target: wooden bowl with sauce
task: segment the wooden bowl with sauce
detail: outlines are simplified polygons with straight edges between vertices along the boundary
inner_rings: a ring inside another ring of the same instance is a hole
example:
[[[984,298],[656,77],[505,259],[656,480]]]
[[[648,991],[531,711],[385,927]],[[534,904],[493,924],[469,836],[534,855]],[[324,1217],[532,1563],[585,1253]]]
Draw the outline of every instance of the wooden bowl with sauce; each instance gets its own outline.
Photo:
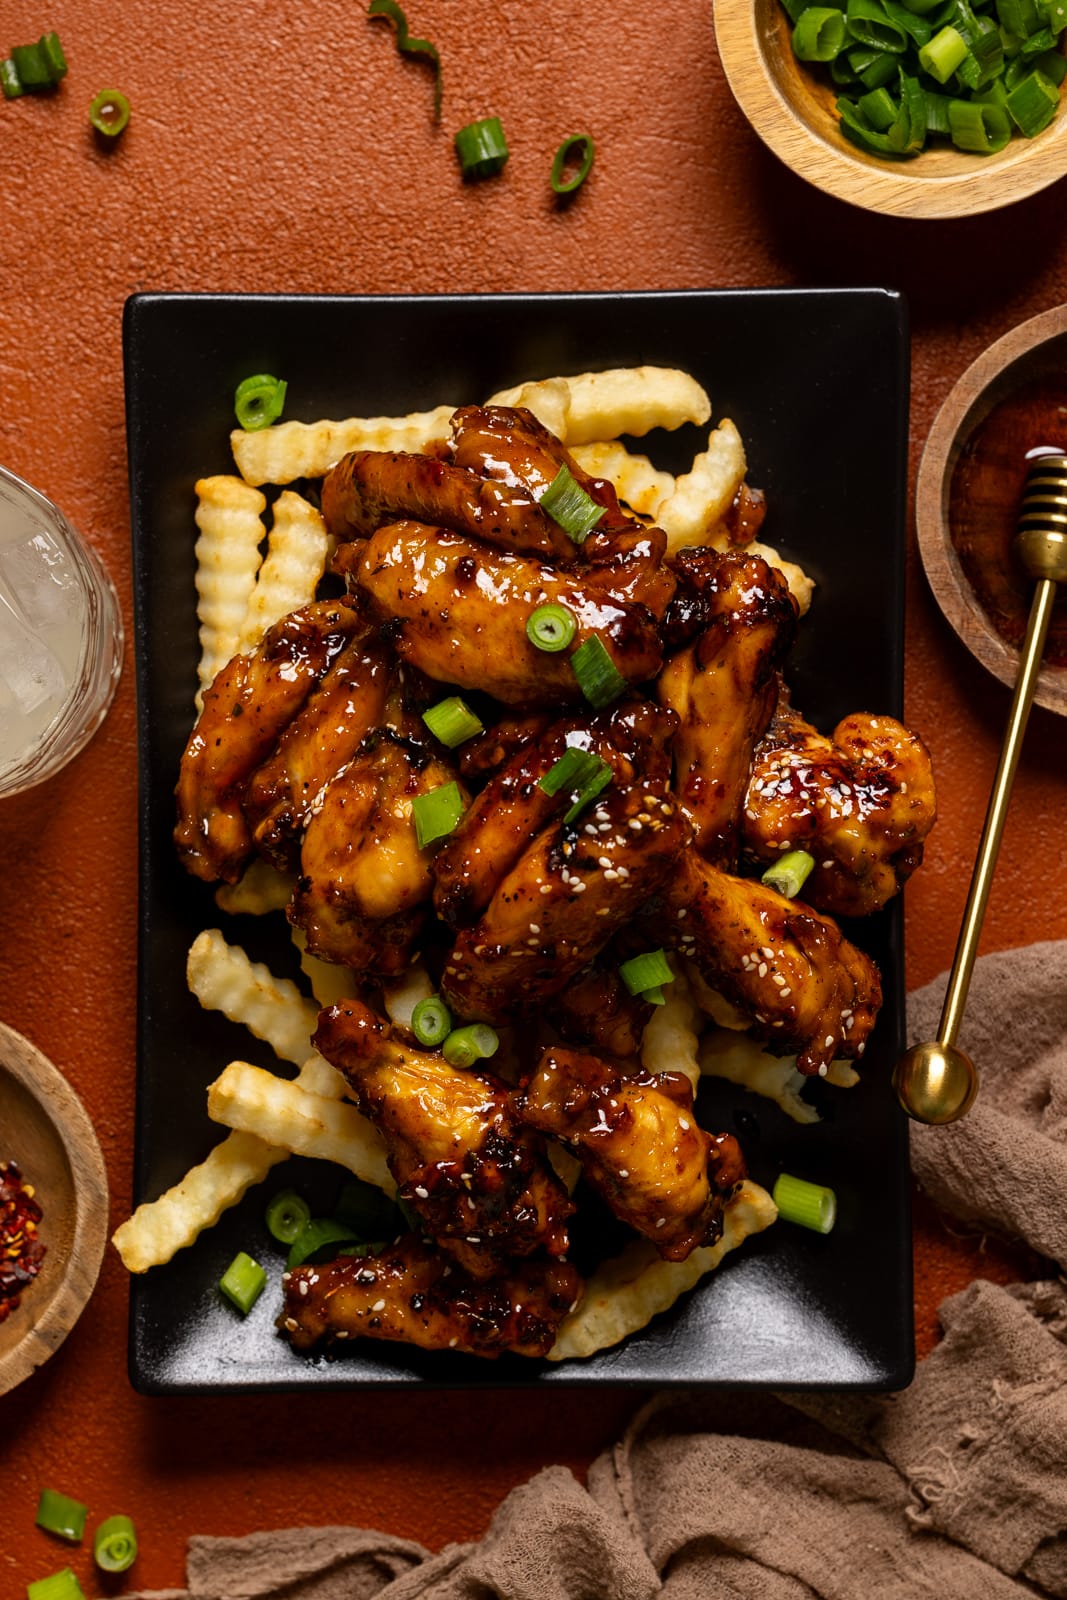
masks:
[[[1035,139],[1013,138],[1001,152],[987,156],[966,153],[949,146],[929,148],[912,159],[891,161],[862,151],[842,135],[834,103],[839,93],[825,70],[799,61],[792,50],[792,24],[780,0],[714,0],[714,25],[720,59],[734,97],[760,139],[793,171],[820,189],[861,208],[889,215],[945,219],[979,214],[1003,207],[1041,190],[1067,173],[1067,85],[1053,121]]]
[[[63,1341],[83,1310],[97,1279],[107,1235],[108,1195],[104,1162],[93,1127],[80,1100],[57,1068],[18,1032],[0,1024],[0,1163],[16,1162],[23,1184],[31,1186],[42,1213],[37,1232],[46,1250],[38,1272],[21,1293],[19,1304],[0,1321],[0,1395],[9,1391],[44,1363]]]
[[[1019,652],[1034,589],[1012,550],[1024,482],[1033,456],[1049,449],[1067,453],[1067,305],[1028,320],[992,345],[962,376],[940,409],[926,442],[916,485],[916,520],[920,552],[931,588],[946,618],[970,650],[1004,684],[1014,686]],[[1056,597],[1035,702],[1052,711],[1067,715],[1067,592]]]

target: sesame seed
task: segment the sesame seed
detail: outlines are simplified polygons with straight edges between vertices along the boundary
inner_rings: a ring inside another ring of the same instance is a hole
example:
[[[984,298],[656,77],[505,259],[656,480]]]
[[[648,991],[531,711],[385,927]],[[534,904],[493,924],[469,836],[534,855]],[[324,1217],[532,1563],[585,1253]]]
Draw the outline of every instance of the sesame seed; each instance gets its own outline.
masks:
[[[684,920],[687,915],[687,908],[683,907],[677,911],[677,920]]]
[[[547,884],[543,884],[540,888],[540,895],[549,895],[552,891],[551,885]]]
[[[349,1331],[346,1329],[337,1329],[335,1335],[336,1339],[347,1339],[349,1336]]]
[[[857,1046],[857,1056],[861,1056],[864,1052],[865,1048],[865,1042],[860,1042]]]
[[[785,977],[779,973],[774,973],[772,976],[772,980],[777,986],[782,987],[785,985]]]
[[[767,963],[762,960],[759,964],[757,971],[759,977],[761,978],[765,977],[768,970]]]
[[[791,988],[787,987],[783,987],[780,992],[780,997],[784,999],[791,995]]]
[[[610,868],[612,865],[612,861],[610,857],[604,856],[600,856],[598,859],[598,865],[603,868]]]
[[[666,1217],[661,1217],[657,1219],[655,1226],[656,1226],[657,1230],[665,1226],[666,1221]]]
[[[569,1308],[569,1313],[573,1314],[576,1310],[580,1302],[580,1298],[576,1298],[571,1304]]]
[[[833,867],[833,863],[832,859],[826,859],[821,864],[824,869],[829,869]]]
[[[618,880],[619,874],[617,870],[609,867],[604,873],[605,880],[613,882]]]
[[[773,949],[769,947],[762,947],[761,952],[760,952],[768,961],[773,959],[774,953]]]
[[[288,1331],[293,1332],[298,1331],[299,1325],[297,1321],[290,1317],[286,1317],[284,1325]]]
[[[598,832],[602,834],[612,832],[612,824],[609,822],[601,822],[598,826]]]
[[[428,1198],[428,1190],[422,1186],[417,1186],[414,1191],[415,1195],[419,1198],[424,1200]]]
[[[682,1131],[689,1132],[691,1125],[687,1119],[683,1118],[679,1118],[679,1125]]]
[[[643,825],[642,821],[638,818],[631,818],[628,825],[630,829],[636,832],[642,831]]]
[[[373,1304],[371,1310],[376,1313],[383,1311],[386,1306],[386,1302],[384,1298],[381,1298]]]
[[[580,894],[586,891],[588,884],[584,881],[575,879],[572,883],[572,893],[576,895]]]
[[[652,819],[651,815],[647,812],[643,811],[638,814],[637,820],[643,824],[646,823],[650,823]]]
[[[622,1179],[627,1179],[629,1176],[629,1169],[618,1169],[618,1176]]]
[[[309,1286],[307,1280],[301,1280],[298,1286],[299,1292],[302,1296],[306,1297],[309,1292]]]
[[[832,1048],[834,1042],[833,1035],[827,1035],[824,1042],[824,1048]]]
[[[828,1067],[825,1062],[818,1067],[818,1076],[825,1078],[828,1074]]]
[[[453,1336],[449,1342],[449,1348],[455,1348],[458,1343],[458,1336]]]
[[[467,1236],[466,1242],[476,1245],[480,1244],[482,1242],[480,1236]]]

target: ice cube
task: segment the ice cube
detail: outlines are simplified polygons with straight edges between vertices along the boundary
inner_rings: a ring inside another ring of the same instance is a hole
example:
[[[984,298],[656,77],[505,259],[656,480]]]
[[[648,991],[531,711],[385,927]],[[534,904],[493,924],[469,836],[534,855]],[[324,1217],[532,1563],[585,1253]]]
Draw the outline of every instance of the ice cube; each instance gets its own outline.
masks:
[[[69,610],[73,597],[69,592],[77,582],[77,576],[66,553],[47,530],[40,529],[35,533],[0,548],[0,587],[6,586],[8,593],[31,627],[48,627],[57,625]]]
[[[58,702],[64,691],[64,674],[59,660],[50,648],[27,628],[5,597],[0,592],[0,713],[26,715],[53,699]]]

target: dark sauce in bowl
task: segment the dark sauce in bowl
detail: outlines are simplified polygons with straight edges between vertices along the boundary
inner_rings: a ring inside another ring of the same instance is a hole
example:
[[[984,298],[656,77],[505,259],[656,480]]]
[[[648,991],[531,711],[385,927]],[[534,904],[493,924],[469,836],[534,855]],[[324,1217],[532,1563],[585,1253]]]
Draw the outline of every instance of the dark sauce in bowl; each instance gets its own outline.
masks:
[[[999,402],[972,432],[957,461],[951,481],[949,501],[949,533],[961,567],[993,629],[1015,649],[1022,645],[1034,587],[1014,553],[1013,545],[1024,484],[1035,455],[1067,452],[1067,374],[1043,376],[1030,381]],[[1067,590],[1057,594],[1043,660],[1047,666],[1067,667]]]

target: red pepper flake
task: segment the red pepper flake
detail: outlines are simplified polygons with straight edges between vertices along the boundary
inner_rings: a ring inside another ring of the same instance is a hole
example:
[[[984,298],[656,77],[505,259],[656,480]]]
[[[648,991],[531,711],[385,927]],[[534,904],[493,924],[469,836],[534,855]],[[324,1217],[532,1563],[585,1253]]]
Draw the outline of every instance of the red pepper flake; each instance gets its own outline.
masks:
[[[14,1161],[0,1162],[0,1324],[19,1306],[22,1293],[39,1272],[47,1249],[38,1236],[38,1225],[42,1218],[42,1208],[36,1200],[33,1186],[24,1182],[19,1168]]]

